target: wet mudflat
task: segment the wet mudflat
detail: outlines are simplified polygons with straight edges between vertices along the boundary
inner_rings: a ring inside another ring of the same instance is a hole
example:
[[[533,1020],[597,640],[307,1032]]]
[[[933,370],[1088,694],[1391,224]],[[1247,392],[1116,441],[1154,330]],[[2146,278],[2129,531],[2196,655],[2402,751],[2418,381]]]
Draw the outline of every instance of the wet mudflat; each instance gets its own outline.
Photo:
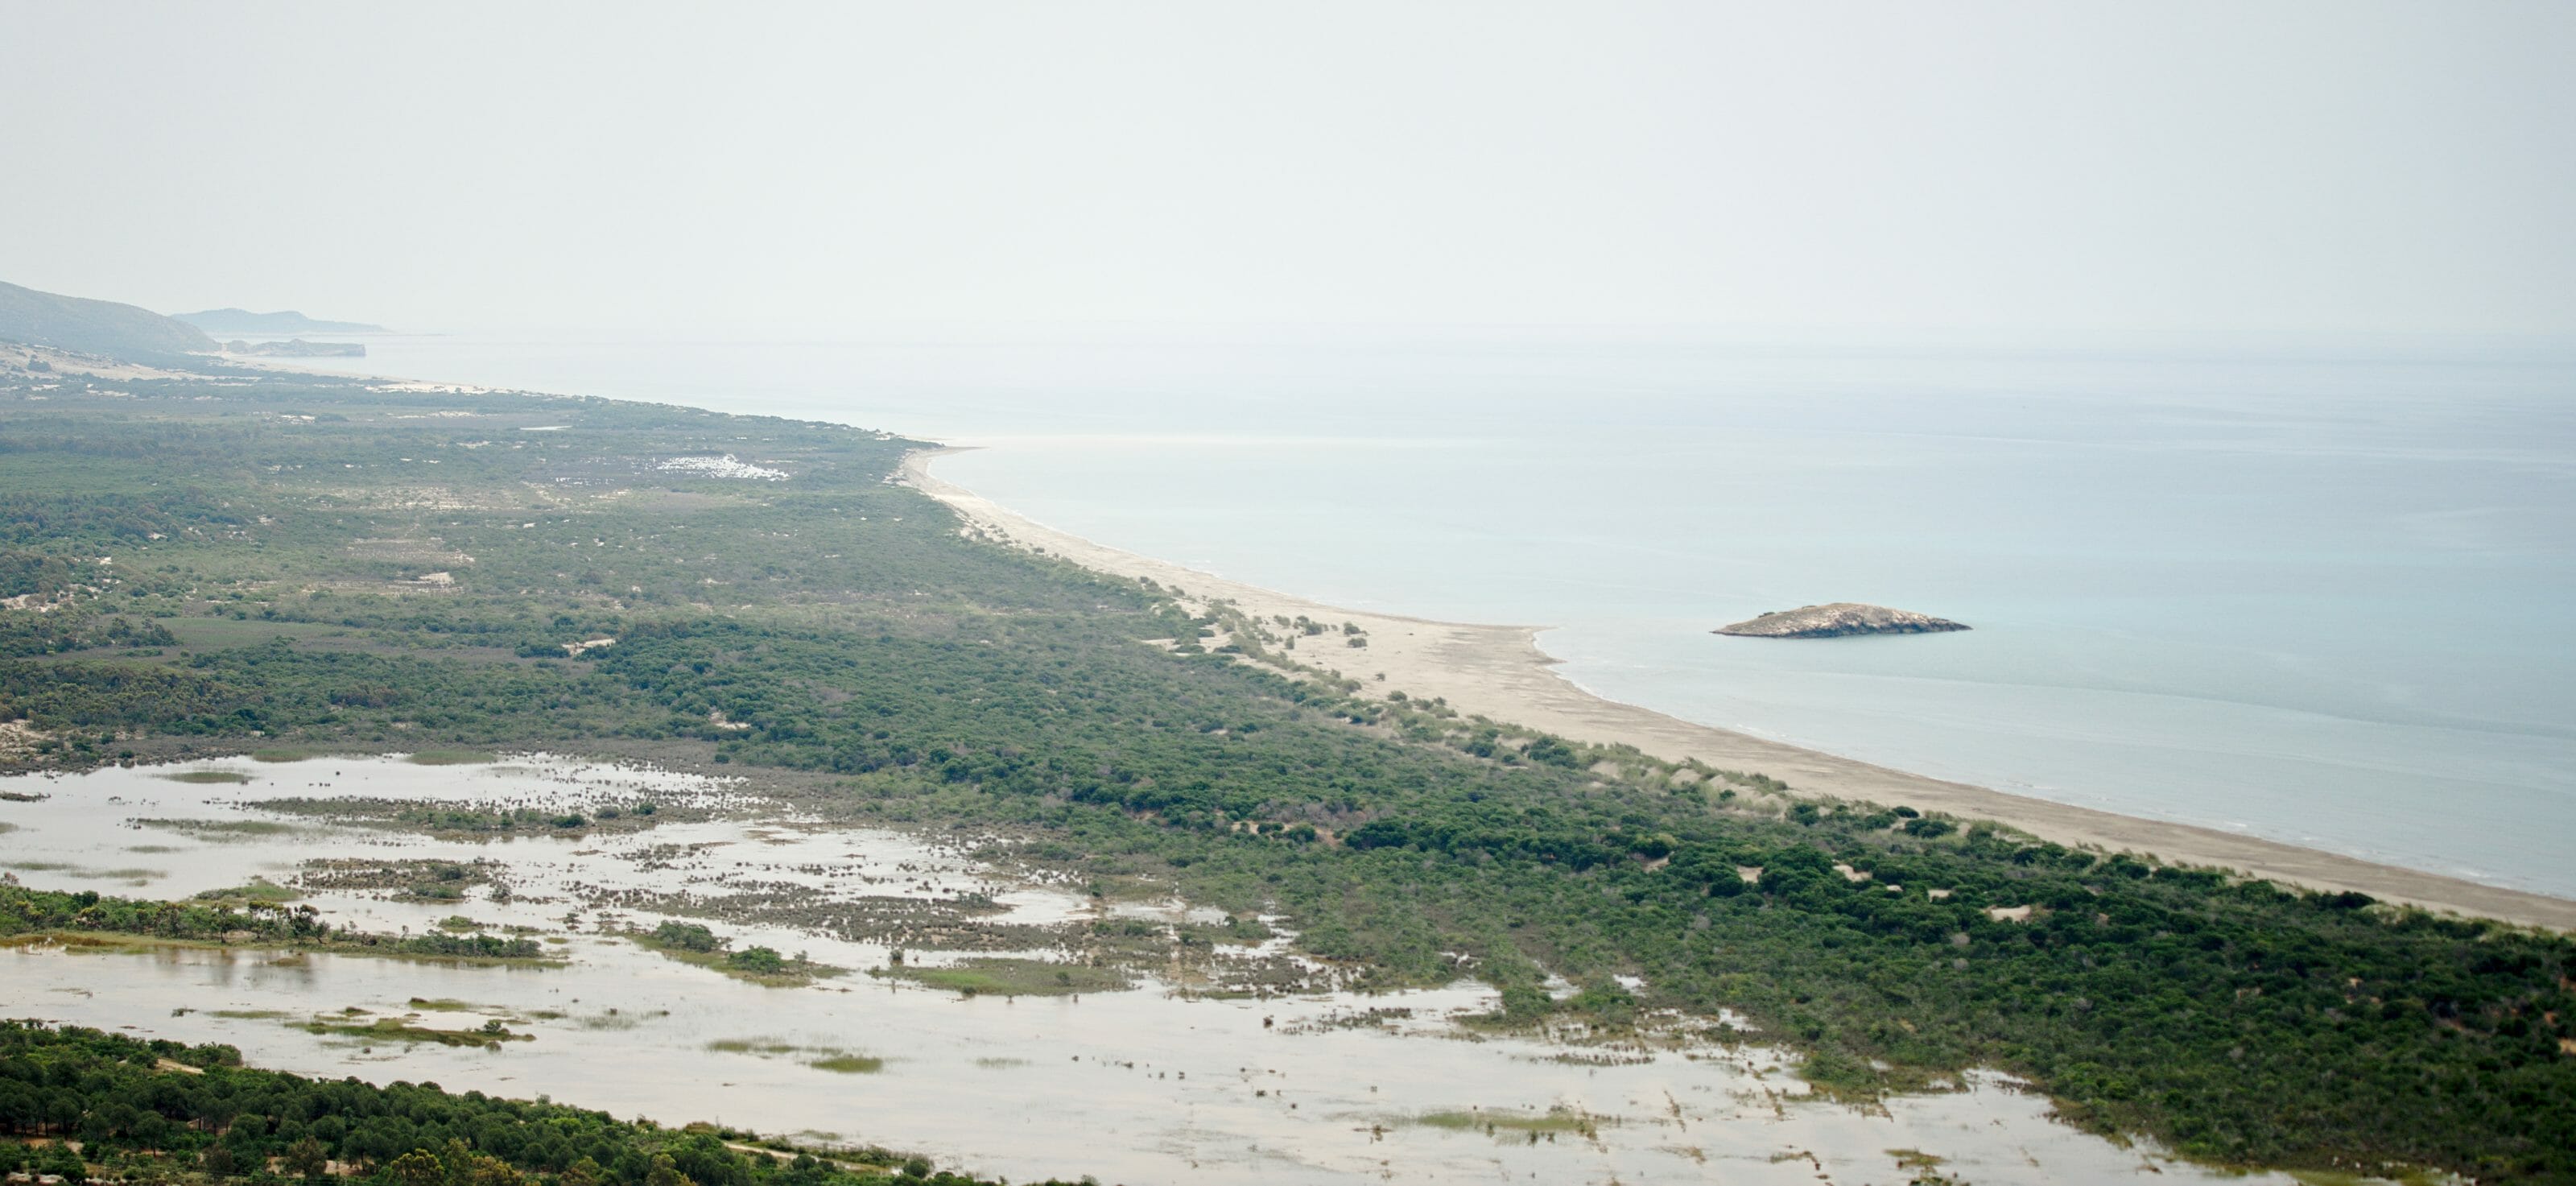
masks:
[[[972,995],[882,975],[900,950],[909,969],[1006,955],[1089,967],[1103,922],[1207,925],[1222,920],[1178,903],[1098,903],[1072,889],[977,860],[988,839],[827,826],[731,781],[532,755],[473,765],[420,765],[392,756],[260,763],[248,759],[9,781],[9,789],[44,799],[0,801],[0,866],[30,885],[174,899],[265,878],[344,925],[379,931],[474,928],[538,937],[560,965],[479,966],[310,952],[189,948],[107,953],[40,943],[0,951],[0,996],[7,1013],[236,1046],[260,1066],[558,1100],[671,1122],[706,1119],[773,1134],[924,1150],[943,1163],[1016,1178],[1093,1174],[1108,1182],[1661,1181],[1908,1183],[1928,1169],[1973,1183],[2212,1179],[2220,1175],[2081,1134],[2047,1119],[2045,1101],[1976,1075],[1956,1090],[1858,1108],[1810,1099],[1778,1053],[1679,1018],[1658,1038],[1621,1044],[1481,1034],[1452,1018],[1493,1008],[1482,985],[1392,994],[1239,992],[1295,962],[1283,937],[1236,945],[1205,966],[1155,968],[1134,943],[1118,950],[1134,990]],[[669,920],[707,926],[737,950],[762,945],[848,972],[776,988],[646,950],[630,937]],[[488,1022],[525,1040],[441,1043],[405,1031],[480,1032]],[[533,813],[530,826],[474,832],[432,827],[447,822]]]

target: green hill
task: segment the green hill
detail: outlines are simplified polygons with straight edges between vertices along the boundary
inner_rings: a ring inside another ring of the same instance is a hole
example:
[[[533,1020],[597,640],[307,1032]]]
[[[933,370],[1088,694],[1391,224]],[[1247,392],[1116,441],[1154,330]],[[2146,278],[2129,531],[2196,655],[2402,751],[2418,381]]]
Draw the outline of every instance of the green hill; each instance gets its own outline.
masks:
[[[217,344],[200,330],[138,306],[48,293],[0,282],[0,342],[24,343],[139,362],[166,360],[181,355],[217,352]]]

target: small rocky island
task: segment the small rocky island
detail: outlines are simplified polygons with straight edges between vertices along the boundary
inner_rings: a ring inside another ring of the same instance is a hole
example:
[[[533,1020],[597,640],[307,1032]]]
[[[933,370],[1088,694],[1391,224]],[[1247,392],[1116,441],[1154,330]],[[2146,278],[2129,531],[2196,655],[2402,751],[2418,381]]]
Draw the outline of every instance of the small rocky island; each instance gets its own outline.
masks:
[[[1858,603],[1831,603],[1773,612],[1716,629],[1714,633],[1728,636],[1778,638],[1821,638],[1875,634],[1914,634],[1970,630],[1970,626],[1920,613]]]

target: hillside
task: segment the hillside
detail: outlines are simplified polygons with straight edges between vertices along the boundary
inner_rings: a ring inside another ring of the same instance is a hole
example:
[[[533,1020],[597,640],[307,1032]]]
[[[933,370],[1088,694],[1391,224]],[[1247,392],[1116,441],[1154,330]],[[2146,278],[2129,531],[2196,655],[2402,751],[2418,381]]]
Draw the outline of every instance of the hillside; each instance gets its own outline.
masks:
[[[209,334],[379,333],[388,332],[384,327],[372,324],[314,319],[293,310],[259,313],[237,308],[225,308],[173,315],[172,319],[189,325]]]
[[[200,330],[134,305],[45,293],[0,281],[0,342],[26,343],[132,361],[167,360],[183,354],[215,353],[217,344]]]

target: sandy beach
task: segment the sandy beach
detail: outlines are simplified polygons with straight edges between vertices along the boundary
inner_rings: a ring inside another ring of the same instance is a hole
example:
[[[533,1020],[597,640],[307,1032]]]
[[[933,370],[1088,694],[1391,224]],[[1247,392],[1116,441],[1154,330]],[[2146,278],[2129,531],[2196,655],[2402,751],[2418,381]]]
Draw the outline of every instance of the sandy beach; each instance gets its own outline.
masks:
[[[903,480],[945,503],[985,535],[1118,576],[1149,578],[1194,600],[1226,599],[1255,616],[1285,615],[1359,624],[1370,636],[1366,650],[1317,649],[1299,653],[1298,660],[1360,680],[1375,693],[1399,690],[1416,697],[1442,697],[1459,710],[1599,744],[1627,744],[1668,761],[1694,758],[1721,768],[1769,774],[1801,793],[1898,804],[2002,823],[2058,843],[2157,855],[2165,861],[2226,868],[2282,882],[2322,889],[2355,890],[2388,901],[2563,930],[2576,930],[2576,901],[2495,887],[2203,827],[2136,818],[1921,776],[1678,719],[1646,708],[1599,698],[1561,677],[1533,639],[1540,627],[1451,623],[1344,609],[1241,583],[1104,546],[1031,520],[930,472],[937,457],[963,450],[916,451],[904,462]]]

